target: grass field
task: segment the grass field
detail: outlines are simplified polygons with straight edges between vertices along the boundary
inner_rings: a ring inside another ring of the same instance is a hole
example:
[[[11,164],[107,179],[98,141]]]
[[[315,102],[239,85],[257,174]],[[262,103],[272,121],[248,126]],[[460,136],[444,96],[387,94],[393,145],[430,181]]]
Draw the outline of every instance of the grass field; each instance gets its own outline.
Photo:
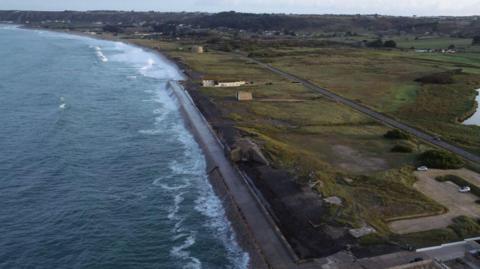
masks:
[[[459,124],[458,120],[463,119],[474,110],[476,89],[480,87],[480,54],[474,53],[465,53],[453,55],[435,54],[428,54],[398,51],[340,48],[313,49],[309,48],[298,48],[291,50],[291,55],[282,50],[281,56],[269,57],[263,57],[262,60],[269,62],[275,66],[311,81],[351,99],[358,101],[377,110],[410,123],[429,132],[436,133],[448,140],[456,143],[476,153],[480,153],[480,126],[466,126]],[[461,68],[464,73],[454,76],[454,83],[445,85],[431,84],[422,84],[415,81],[420,76]]]
[[[447,49],[450,45],[454,45],[457,48],[467,48],[471,47],[472,43],[472,39],[468,38],[463,38],[441,37],[420,37],[416,38],[415,36],[407,36],[403,37],[396,37],[392,39],[397,42],[397,47],[401,48],[405,48],[410,49],[408,48],[425,49]]]

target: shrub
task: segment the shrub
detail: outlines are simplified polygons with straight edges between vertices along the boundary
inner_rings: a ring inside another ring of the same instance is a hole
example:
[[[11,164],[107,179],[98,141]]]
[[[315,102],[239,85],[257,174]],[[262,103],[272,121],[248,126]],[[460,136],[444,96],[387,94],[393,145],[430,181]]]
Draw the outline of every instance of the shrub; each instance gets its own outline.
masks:
[[[106,25],[103,27],[103,31],[106,32],[115,33],[119,33],[123,32],[123,29],[121,27],[114,25]]]
[[[452,230],[454,230],[457,235],[463,239],[470,237],[476,236],[480,235],[480,225],[477,220],[465,216],[461,216],[453,219],[453,224],[449,226]]]
[[[380,48],[384,46],[384,44],[382,40],[380,39],[376,39],[378,40],[371,41],[367,43],[367,47],[376,48]]]
[[[409,135],[397,129],[395,129],[388,131],[384,136],[385,138],[390,139],[398,139],[407,140],[411,137]]]
[[[432,168],[443,169],[458,169],[464,167],[465,162],[456,155],[452,153],[444,151],[434,150],[430,150],[423,153],[419,156],[418,160],[421,164]]]
[[[415,150],[413,148],[407,145],[395,145],[391,150],[391,152],[404,153],[411,153]]]
[[[476,36],[473,38],[472,45],[480,45],[480,36]]]
[[[464,71],[461,69],[457,69],[455,70],[437,73],[432,74],[421,77],[414,81],[422,83],[427,84],[452,84],[454,81],[453,75],[460,74]]]
[[[396,48],[397,46],[396,42],[393,40],[387,40],[389,41],[385,41],[384,46],[384,47],[391,48]]]

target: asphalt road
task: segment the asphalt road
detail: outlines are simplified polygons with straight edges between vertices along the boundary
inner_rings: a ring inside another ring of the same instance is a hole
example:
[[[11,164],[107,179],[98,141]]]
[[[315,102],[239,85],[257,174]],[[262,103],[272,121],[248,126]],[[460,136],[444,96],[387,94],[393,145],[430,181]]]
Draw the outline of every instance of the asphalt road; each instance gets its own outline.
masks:
[[[468,160],[476,163],[480,163],[480,157],[461,148],[441,140],[435,139],[435,137],[420,130],[405,124],[385,115],[375,111],[361,104],[338,95],[328,90],[318,86],[306,80],[254,59],[246,57],[250,61],[252,61],[276,74],[284,77],[290,80],[301,84],[307,88],[319,93],[334,101],[348,106],[382,123],[401,130],[419,138],[429,143],[454,153]]]

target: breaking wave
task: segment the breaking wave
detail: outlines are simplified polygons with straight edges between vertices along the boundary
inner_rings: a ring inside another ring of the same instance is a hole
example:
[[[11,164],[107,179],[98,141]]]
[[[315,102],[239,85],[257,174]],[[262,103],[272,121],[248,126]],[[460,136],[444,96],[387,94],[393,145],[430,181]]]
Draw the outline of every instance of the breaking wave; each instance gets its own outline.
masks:
[[[100,47],[96,46],[93,48],[95,48],[96,54],[100,61],[104,62],[108,62],[108,58],[105,56]]]
[[[135,82],[151,79],[156,79],[157,88],[144,90],[151,98],[143,101],[153,104],[152,115],[155,119],[151,128],[139,130],[140,135],[161,137],[162,141],[158,143],[177,145],[177,154],[168,164],[168,172],[153,180],[152,185],[162,189],[170,203],[167,207],[167,219],[172,222],[172,234],[171,239],[173,244],[170,250],[170,256],[183,261],[182,268],[202,268],[202,258],[192,254],[191,250],[198,248],[197,244],[199,228],[206,229],[217,238],[225,250],[230,264],[229,268],[242,269],[248,267],[249,257],[236,242],[236,238],[230,223],[227,218],[221,200],[216,196],[206,173],[207,166],[205,158],[199,146],[192,135],[184,125],[180,114],[178,101],[167,85],[168,81],[184,79],[176,67],[167,63],[158,55],[146,51],[140,48],[116,42],[113,47],[108,47],[110,61],[126,63],[137,73],[128,76],[137,78],[136,74],[142,75]],[[198,221],[194,214],[199,214],[204,220],[202,225],[192,224],[192,218]]]

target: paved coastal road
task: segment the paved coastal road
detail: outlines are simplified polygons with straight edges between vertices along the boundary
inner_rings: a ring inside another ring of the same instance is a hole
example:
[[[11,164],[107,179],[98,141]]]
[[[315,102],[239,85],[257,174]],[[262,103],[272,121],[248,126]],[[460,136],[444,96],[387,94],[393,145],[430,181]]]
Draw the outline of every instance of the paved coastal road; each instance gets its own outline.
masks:
[[[476,163],[480,163],[480,157],[452,144],[442,141],[436,140],[435,137],[424,132],[389,117],[373,110],[363,105],[338,95],[328,90],[318,86],[306,80],[259,61],[255,59],[243,56],[240,56],[254,62],[270,71],[293,81],[303,84],[305,87],[321,94],[336,102],[341,103],[367,115],[376,120],[392,127],[400,129],[417,137],[429,143],[454,153],[468,160]]]

